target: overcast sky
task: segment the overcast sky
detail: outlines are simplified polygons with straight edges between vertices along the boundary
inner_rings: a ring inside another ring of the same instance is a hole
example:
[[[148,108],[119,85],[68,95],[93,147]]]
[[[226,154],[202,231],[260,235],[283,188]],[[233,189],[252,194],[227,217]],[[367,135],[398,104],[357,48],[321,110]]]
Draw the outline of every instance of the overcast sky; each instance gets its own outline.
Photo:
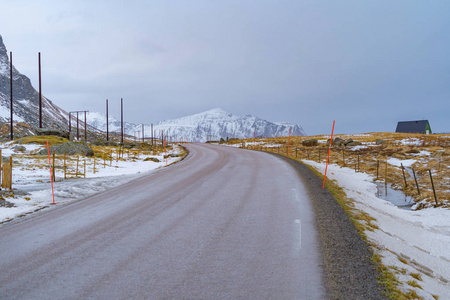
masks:
[[[270,121],[287,121],[302,126],[307,134],[330,134],[332,121],[336,119],[336,133],[357,133],[381,131],[395,131],[397,121],[429,119],[433,132],[450,132],[450,1],[401,1],[375,0],[371,1],[233,0],[174,0],[112,1],[100,0],[52,1],[0,0],[0,33],[8,50],[13,52],[13,63],[18,70],[29,77],[36,89],[38,85],[37,52],[41,51],[43,94],[65,110],[105,111],[105,100],[109,99],[111,113],[119,116],[120,98],[124,98],[125,120],[136,123],[150,123],[180,117],[214,108],[221,108],[237,115],[251,114]]]

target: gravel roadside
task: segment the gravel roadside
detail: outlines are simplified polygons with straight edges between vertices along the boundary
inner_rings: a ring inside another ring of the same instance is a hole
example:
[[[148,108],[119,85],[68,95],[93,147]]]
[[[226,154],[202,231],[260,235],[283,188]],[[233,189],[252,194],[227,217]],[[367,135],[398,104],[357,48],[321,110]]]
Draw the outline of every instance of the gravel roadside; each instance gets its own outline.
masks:
[[[322,189],[323,181],[307,167],[303,164],[299,162],[280,155],[271,153],[283,159],[295,168],[306,187],[309,193],[315,213],[316,221],[324,264],[324,274],[326,278],[328,293],[330,299],[388,299],[383,294],[383,288],[377,283],[379,275],[375,263],[371,261],[372,253],[369,247],[358,233],[356,228],[349,218],[347,214],[327,189]]]

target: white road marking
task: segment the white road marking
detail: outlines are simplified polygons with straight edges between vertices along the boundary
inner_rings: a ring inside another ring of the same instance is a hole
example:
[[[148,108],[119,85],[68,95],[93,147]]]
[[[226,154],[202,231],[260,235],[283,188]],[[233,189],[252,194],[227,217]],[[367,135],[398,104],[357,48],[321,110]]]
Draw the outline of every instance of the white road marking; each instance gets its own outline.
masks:
[[[298,202],[300,202],[300,199],[298,191],[296,188],[292,188],[292,190],[294,193],[295,200]]]
[[[301,220],[299,219],[295,219],[294,221],[295,229],[294,231],[296,235],[297,242],[295,248],[295,249],[297,253],[300,252],[301,248],[302,248],[301,235]]]

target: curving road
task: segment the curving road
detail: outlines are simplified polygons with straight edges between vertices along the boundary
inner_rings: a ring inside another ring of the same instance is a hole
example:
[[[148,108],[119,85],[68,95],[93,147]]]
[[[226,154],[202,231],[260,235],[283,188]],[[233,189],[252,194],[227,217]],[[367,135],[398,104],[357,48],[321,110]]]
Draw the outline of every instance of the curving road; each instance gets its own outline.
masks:
[[[313,213],[307,193],[294,168],[282,159],[265,153],[217,146],[192,144],[190,155],[180,163],[147,175],[133,182],[71,204],[44,212],[18,222],[3,225],[0,230],[0,299],[321,299],[326,297]]]

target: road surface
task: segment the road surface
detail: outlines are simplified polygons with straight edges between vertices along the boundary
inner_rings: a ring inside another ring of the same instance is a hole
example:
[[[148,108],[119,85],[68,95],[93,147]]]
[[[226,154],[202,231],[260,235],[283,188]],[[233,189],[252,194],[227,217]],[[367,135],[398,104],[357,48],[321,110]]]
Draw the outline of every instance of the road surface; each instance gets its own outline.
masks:
[[[218,146],[191,144],[191,154],[183,161],[145,176],[135,181],[74,203],[43,212],[20,221],[2,225],[0,231],[0,299],[321,299],[326,297],[321,265],[322,259],[320,254],[312,209],[306,191],[294,168],[280,158],[265,153]]]

